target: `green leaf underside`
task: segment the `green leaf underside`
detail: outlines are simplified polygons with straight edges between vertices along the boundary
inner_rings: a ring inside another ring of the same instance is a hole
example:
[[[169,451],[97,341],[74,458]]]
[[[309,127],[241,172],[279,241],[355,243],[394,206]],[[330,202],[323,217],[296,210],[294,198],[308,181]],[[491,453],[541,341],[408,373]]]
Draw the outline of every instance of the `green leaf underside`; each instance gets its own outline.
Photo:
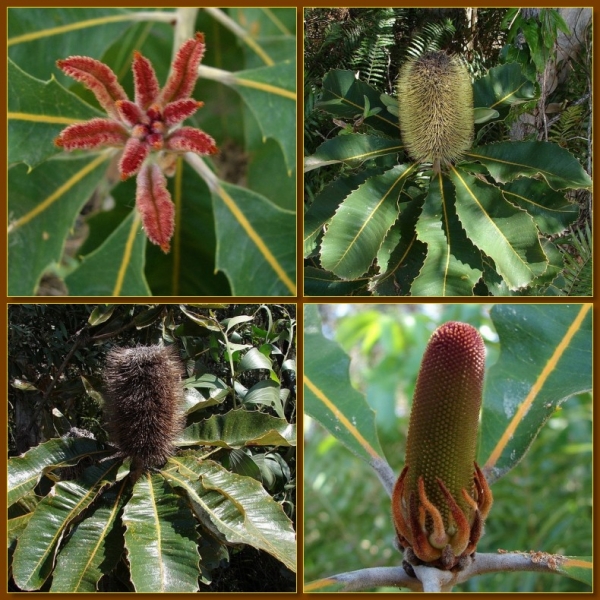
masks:
[[[9,191],[8,210],[9,225],[8,240],[8,267],[9,295],[19,296],[33,295],[44,271],[60,259],[66,239],[79,212],[105,174],[108,164],[106,155],[93,155],[69,160],[50,160],[28,173],[25,164],[14,165],[8,172],[8,187]]]
[[[449,177],[456,189],[456,212],[467,235],[474,244],[494,260],[497,271],[507,283],[510,289],[517,289],[527,285],[547,269],[547,259],[539,242],[537,229],[531,216],[505,200],[500,189],[453,167]]]
[[[124,508],[123,515],[123,522],[126,527],[125,538],[125,545],[130,566],[131,580],[137,592],[198,592],[199,555],[197,548],[197,536],[195,528],[195,520],[191,511],[161,475],[144,474],[136,483],[131,498]]]
[[[380,97],[380,93],[369,85],[357,79],[353,71],[341,70],[332,70],[324,77],[322,85],[322,99],[316,106],[321,109],[337,117],[351,119],[364,113],[366,97],[371,109],[381,108],[379,112],[366,118],[363,122],[398,140],[400,134],[398,120],[388,113],[385,106]]]
[[[296,62],[288,60],[271,66],[236,72],[233,85],[255,117],[265,138],[273,138],[281,146],[288,169],[290,171],[295,167],[296,145],[296,100],[288,95],[296,93]],[[247,85],[244,81],[262,84],[281,90],[271,90],[267,87],[261,89]]]
[[[454,188],[448,179],[440,174],[432,179],[419,221],[416,228],[419,239],[427,245],[427,255],[421,271],[414,281],[411,290],[412,295],[435,296],[466,296],[473,295],[473,289],[483,272],[482,262],[480,254],[467,237],[457,217],[454,202]]]
[[[544,423],[560,404],[575,394],[592,390],[592,360],[591,349],[592,313],[590,304],[535,305],[521,304],[517,305],[495,305],[490,314],[499,336],[501,348],[500,357],[487,373],[484,392],[479,462],[489,469],[493,481],[518,464]]]
[[[546,142],[513,142],[491,144],[477,147],[465,153],[465,157],[481,162],[498,182],[503,183],[515,180],[519,177],[533,177],[539,174],[545,179],[550,187],[555,190],[570,188],[577,189],[590,187],[592,183],[591,179],[574,156],[570,152],[554,143]]]
[[[146,238],[134,209],[127,218],[123,220],[99,248],[83,258],[80,266],[73,272],[65,278],[65,283],[71,295],[123,296],[149,296],[150,292],[144,274]]]
[[[77,480],[58,482],[54,487],[54,493],[44,498],[38,505],[24,532],[20,537],[13,559],[13,576],[18,587],[24,590],[37,590],[43,585],[53,569],[55,552],[66,527],[86,508],[97,498],[103,483],[110,480],[112,471],[116,471],[117,462],[109,461],[99,466],[89,467]]]
[[[256,411],[238,410],[233,410],[223,415],[214,415],[208,419],[188,426],[182,433],[176,443],[180,446],[201,444],[210,446],[230,448],[239,448],[247,446],[260,446],[264,445],[283,446],[296,446],[296,427],[283,419]]]
[[[105,493],[97,506],[77,527],[60,553],[53,574],[51,592],[78,592],[85,593],[96,592],[98,582],[104,574],[116,566],[123,549],[123,533],[119,518],[119,514],[128,497],[124,492],[129,482],[125,478],[112,490]]]
[[[304,255],[306,259],[317,247],[322,231],[324,224],[328,222],[333,216],[337,208],[342,201],[346,197],[369,177],[369,171],[364,171],[355,175],[353,174],[347,177],[339,177],[324,187],[322,191],[318,193],[304,216]]]
[[[104,116],[60,85],[54,78],[49,81],[41,81],[30,76],[9,59],[8,64],[8,165],[23,162],[32,168],[54,155],[63,151],[54,145],[54,140],[66,125],[76,122]]]
[[[394,223],[398,215],[398,198],[408,175],[414,167],[406,165],[398,165],[381,175],[372,177],[348,196],[340,206],[331,221],[327,233],[323,236],[321,262],[324,268],[344,279],[351,279],[361,276],[368,270],[380,247],[386,233]]]
[[[542,232],[550,235],[560,233],[569,227],[577,217],[579,213],[579,206],[568,201],[563,193],[552,190],[545,181],[526,178],[521,178],[513,182],[506,184],[502,187],[504,196],[512,203],[528,211],[534,218],[537,226]]]
[[[10,459],[8,463],[8,507],[23,497],[36,486],[45,470],[51,467],[73,466],[84,456],[100,452],[97,441],[86,438],[59,438],[50,440],[31,449],[21,456]]]
[[[404,146],[397,140],[392,140],[378,136],[354,134],[335,137],[324,142],[319,146],[313,155],[305,158],[304,168],[305,172],[327,165],[342,162],[352,167],[358,166],[365,161],[383,155],[402,150]]]
[[[231,284],[233,295],[265,296],[274,295],[295,295],[296,263],[296,228],[294,212],[281,209],[263,197],[246,189],[229,184],[222,183],[220,193],[213,193],[213,206],[215,218],[217,241],[216,268],[225,272]]]
[[[327,429],[332,435],[358,456],[369,463],[384,456],[376,433],[374,412],[368,405],[363,395],[352,387],[349,377],[350,360],[337,343],[324,337],[321,330],[321,322],[317,305],[312,304],[305,306],[305,362],[304,366],[305,380],[305,412]]]
[[[190,500],[196,514],[207,527],[216,529],[229,543],[243,543],[268,552],[292,570],[296,571],[296,541],[292,524],[279,504],[267,493],[259,482],[254,479],[229,472],[215,462],[208,460],[199,461],[192,456],[172,458],[170,462],[178,467],[179,472],[163,471],[163,474],[170,484],[182,488]]]

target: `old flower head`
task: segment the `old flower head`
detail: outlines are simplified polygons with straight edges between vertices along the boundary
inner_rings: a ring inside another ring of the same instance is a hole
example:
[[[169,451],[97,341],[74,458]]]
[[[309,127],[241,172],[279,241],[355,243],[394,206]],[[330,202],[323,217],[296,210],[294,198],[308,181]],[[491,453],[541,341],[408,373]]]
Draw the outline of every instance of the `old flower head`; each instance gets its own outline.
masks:
[[[475,462],[478,424],[481,402],[485,360],[485,347],[477,330],[468,324],[450,321],[438,328],[433,334],[425,351],[418,377],[412,407],[407,441],[405,466],[394,488],[392,499],[392,511],[399,544],[405,551],[405,559],[413,565],[426,563],[443,569],[460,569],[474,552],[492,502],[492,496],[483,474]]]
[[[194,38],[186,41],[177,52],[166,84],[161,91],[151,62],[138,52],[134,52],[133,67],[135,91],[135,102],[130,101],[115,74],[107,65],[91,57],[73,56],[56,62],[59,68],[92,91],[108,116],[68,126],[55,140],[55,144],[68,151],[79,149],[93,150],[105,147],[123,147],[119,168],[122,180],[137,174],[136,205],[148,238],[165,252],[169,251],[174,228],[174,206],[167,188],[164,173],[172,175],[175,155],[193,151],[200,155],[216,154],[217,150],[214,139],[196,128],[179,126],[183,121],[194,114],[203,103],[190,98],[198,75],[198,67],[205,50],[204,37],[198,32]]]

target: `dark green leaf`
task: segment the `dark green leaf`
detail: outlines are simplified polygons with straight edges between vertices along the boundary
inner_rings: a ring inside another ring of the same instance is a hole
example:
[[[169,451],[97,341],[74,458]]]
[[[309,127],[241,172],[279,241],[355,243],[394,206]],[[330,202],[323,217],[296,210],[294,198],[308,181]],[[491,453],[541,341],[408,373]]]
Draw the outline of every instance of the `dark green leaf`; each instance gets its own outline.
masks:
[[[145,473],[136,482],[131,498],[124,508],[122,521],[126,527],[125,541],[132,582],[137,592],[198,592],[199,555],[197,548],[197,536],[194,519],[192,513],[161,475],[152,475]]]
[[[215,415],[204,421],[190,425],[182,433],[177,442],[178,446],[195,445],[199,444],[229,448],[240,448],[246,446],[266,445],[281,446],[296,446],[296,433],[295,426],[289,423],[284,419],[274,417],[257,411],[233,410],[223,415]]]
[[[552,189],[557,190],[568,188],[578,189],[590,187],[592,183],[590,178],[573,155],[556,144],[548,142],[504,142],[476,147],[464,155],[485,165],[491,174],[497,181],[502,183],[515,180],[519,177],[532,177],[538,174],[542,175]]]
[[[342,278],[349,279],[359,277],[367,271],[376,256],[386,234],[398,216],[398,198],[408,176],[415,167],[404,165],[398,165],[382,175],[372,177],[346,198],[331,220],[328,230],[323,238],[321,260],[322,266]]]

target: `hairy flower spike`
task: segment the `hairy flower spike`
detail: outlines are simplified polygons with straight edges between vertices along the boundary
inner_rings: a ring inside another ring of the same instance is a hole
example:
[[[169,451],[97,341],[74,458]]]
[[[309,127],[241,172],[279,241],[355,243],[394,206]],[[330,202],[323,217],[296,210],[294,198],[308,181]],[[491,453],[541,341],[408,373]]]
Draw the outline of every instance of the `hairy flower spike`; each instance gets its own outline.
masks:
[[[413,399],[406,450],[406,464],[394,488],[392,499],[393,517],[400,545],[413,551],[418,560],[446,570],[459,567],[463,558],[472,555],[482,531],[482,526],[491,506],[492,498],[484,476],[475,462],[478,424],[481,402],[485,361],[485,347],[477,330],[465,323],[449,322],[437,329],[431,337],[423,358]]]
[[[401,69],[398,82],[399,108],[399,118],[403,140],[411,157],[418,162],[434,162],[434,170],[439,171],[440,165],[458,160],[464,152],[470,148],[474,131],[472,86],[468,71],[458,58],[450,56],[443,52],[429,52],[416,59],[408,60]]]
[[[137,206],[149,239],[168,253],[174,229],[174,210],[163,173],[170,176],[174,174],[177,155],[187,152],[194,152],[203,156],[217,153],[214,139],[198,129],[179,126],[183,121],[192,116],[203,103],[190,98],[198,75],[198,68],[205,50],[204,35],[198,32],[195,37],[183,43],[174,60],[169,78],[161,92],[152,63],[138,52],[134,52],[133,64],[135,95],[135,102],[130,101],[110,67],[91,57],[74,56],[57,62],[58,67],[92,91],[111,119],[94,119],[68,126],[55,140],[55,144],[67,151],[78,149],[94,150],[105,146],[122,147],[123,151],[119,164],[121,178],[125,179],[138,174]]]

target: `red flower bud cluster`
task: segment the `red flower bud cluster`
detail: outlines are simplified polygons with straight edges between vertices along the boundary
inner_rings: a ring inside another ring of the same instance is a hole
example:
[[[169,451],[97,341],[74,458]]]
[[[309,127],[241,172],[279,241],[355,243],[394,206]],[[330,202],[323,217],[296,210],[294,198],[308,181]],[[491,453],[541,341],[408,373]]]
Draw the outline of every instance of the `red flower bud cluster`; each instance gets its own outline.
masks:
[[[94,118],[89,121],[68,126],[55,140],[55,144],[67,151],[79,149],[93,150],[104,147],[124,147],[118,167],[123,180],[137,174],[136,204],[148,238],[165,252],[169,251],[171,238],[174,232],[174,208],[160,164],[174,164],[174,155],[192,152],[202,155],[216,154],[217,148],[213,138],[196,128],[179,126],[183,121],[191,116],[204,104],[190,98],[198,75],[198,67],[205,51],[204,36],[197,32],[195,38],[186,41],[178,51],[171,68],[171,73],[163,89],[160,89],[152,63],[138,52],[134,53],[133,66],[135,93],[135,102],[130,101],[111,68],[91,57],[75,56],[57,61],[57,65],[67,75],[80,82],[92,91],[109,118]]]

